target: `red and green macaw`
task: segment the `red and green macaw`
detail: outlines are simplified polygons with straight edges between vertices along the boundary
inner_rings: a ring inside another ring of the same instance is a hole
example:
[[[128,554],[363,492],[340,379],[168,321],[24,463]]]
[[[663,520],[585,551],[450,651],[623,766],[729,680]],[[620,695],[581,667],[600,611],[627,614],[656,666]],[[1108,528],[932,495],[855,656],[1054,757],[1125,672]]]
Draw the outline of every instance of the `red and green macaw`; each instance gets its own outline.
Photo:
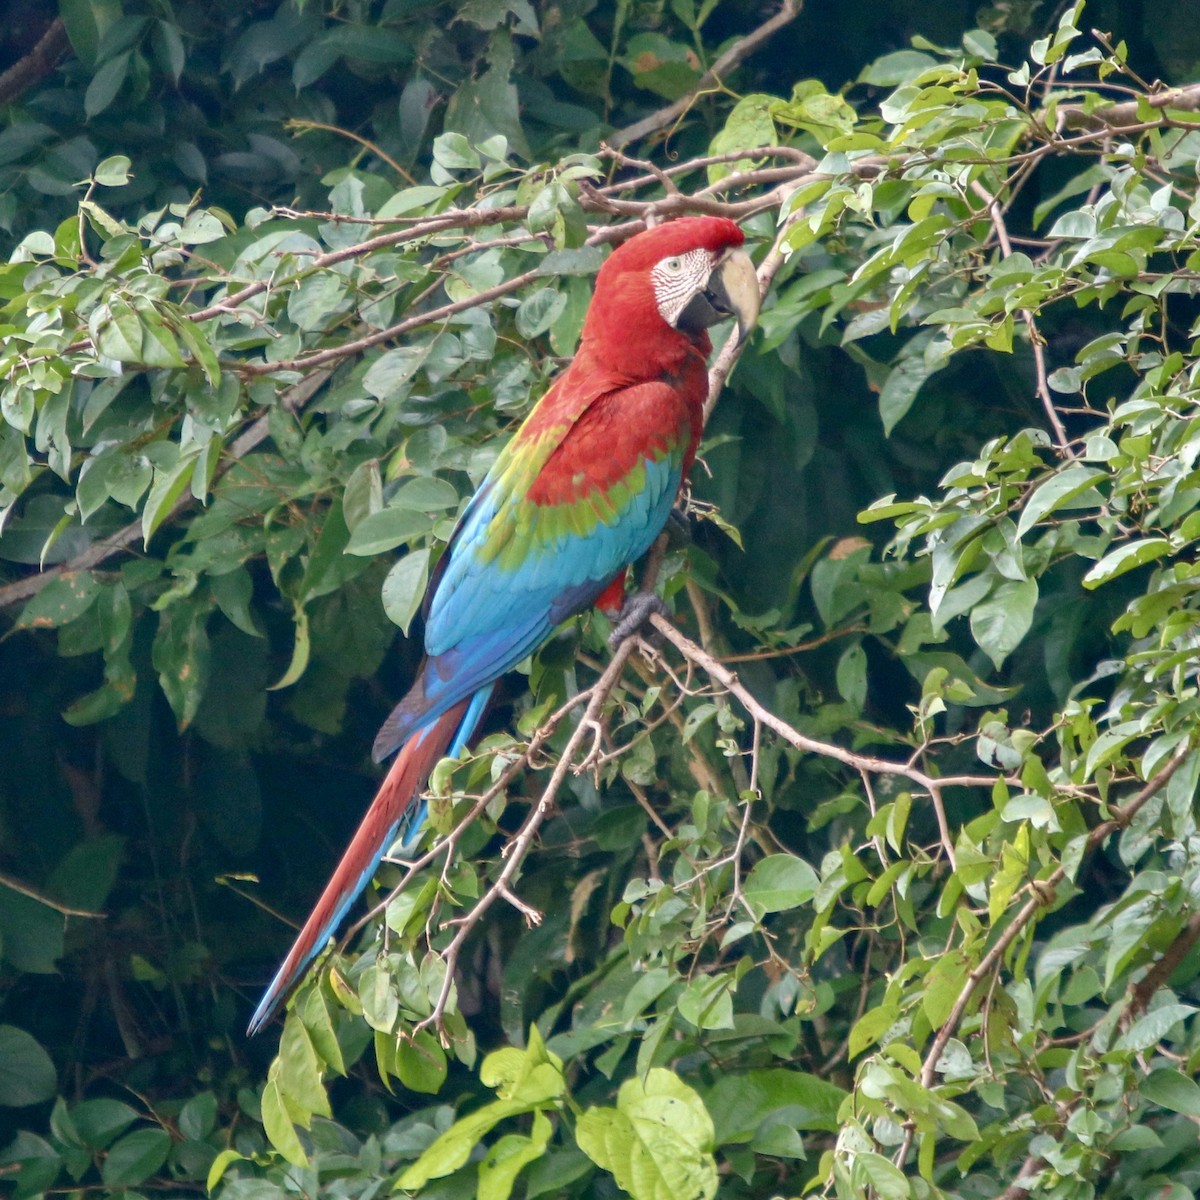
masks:
[[[460,753],[482,717],[496,680],[539,647],[560,623],[591,606],[619,607],[627,566],[647,552],[666,522],[696,453],[707,390],[708,326],[733,315],[744,338],[757,317],[760,289],[738,225],[724,217],[685,217],[645,231],[614,250],[599,272],[577,354],[507,444],[463,513],[425,595],[425,659],[415,684],[385,722],[373,746],[376,761],[399,751],[348,849],[250,1021],[250,1033],[257,1032],[324,946],[373,875],[384,853],[399,842],[402,852],[416,842],[427,811],[420,794],[439,758]]]

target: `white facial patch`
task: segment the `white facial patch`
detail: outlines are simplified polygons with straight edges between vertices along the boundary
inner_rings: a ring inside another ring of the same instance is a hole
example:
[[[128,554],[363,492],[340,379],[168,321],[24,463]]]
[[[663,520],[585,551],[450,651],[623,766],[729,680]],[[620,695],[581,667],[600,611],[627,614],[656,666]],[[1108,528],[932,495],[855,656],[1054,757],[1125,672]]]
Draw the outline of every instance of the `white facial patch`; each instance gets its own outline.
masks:
[[[675,327],[681,315],[688,304],[705,286],[713,266],[714,256],[706,249],[695,249],[681,254],[662,259],[651,270],[651,278],[660,315],[668,325]]]

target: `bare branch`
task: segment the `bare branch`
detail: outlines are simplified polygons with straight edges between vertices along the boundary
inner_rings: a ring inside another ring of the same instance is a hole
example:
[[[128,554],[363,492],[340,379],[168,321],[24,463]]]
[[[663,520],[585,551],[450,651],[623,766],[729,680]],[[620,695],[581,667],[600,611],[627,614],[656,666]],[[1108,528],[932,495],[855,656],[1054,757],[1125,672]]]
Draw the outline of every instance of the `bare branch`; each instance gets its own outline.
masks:
[[[76,908],[58,901],[30,885],[6,873],[0,873],[0,886],[33,900],[65,916],[75,916],[93,919],[105,919],[107,914],[100,912]]]
[[[442,955],[445,966],[445,975],[438,999],[430,1015],[416,1025],[414,1032],[434,1025],[440,1029],[453,985],[456,968],[464,943],[489,909],[500,899],[515,901],[511,888],[517,873],[534,840],[536,833],[552,809],[559,790],[574,762],[574,758],[599,720],[600,713],[636,645],[636,639],[626,639],[617,649],[610,663],[593,689],[586,709],[566,745],[546,786],[517,833],[504,849],[505,863],[497,877],[466,916],[458,920],[455,935]],[[521,902],[515,906],[524,911],[530,907]]]
[[[999,776],[963,775],[935,778],[909,763],[892,761],[851,751],[834,743],[823,742],[805,735],[763,706],[738,679],[736,675],[665,619],[655,614],[649,619],[654,628],[686,658],[698,666],[739,701],[753,719],[774,732],[797,749],[839,762],[852,769],[878,775],[892,775],[906,778],[927,791],[955,786],[992,787]]]
[[[615,133],[608,139],[611,145],[621,148],[650,134],[671,125],[693,105],[701,94],[723,85],[723,80],[747,57],[756,51],[781,29],[792,22],[799,14],[803,6],[803,0],[785,0],[779,12],[729,47],[701,77],[693,89],[678,100]]]
[[[30,51],[0,75],[0,104],[8,104],[51,72],[61,57],[69,48],[69,41],[62,17],[56,17]]]
[[[1194,83],[1182,87],[1168,89],[1131,101],[1103,105],[1089,112],[1079,105],[1062,105],[1057,114],[1067,128],[1100,131],[1105,131],[1129,125],[1139,121],[1145,105],[1157,110],[1173,110],[1183,112],[1193,112],[1200,109],[1200,84]]]

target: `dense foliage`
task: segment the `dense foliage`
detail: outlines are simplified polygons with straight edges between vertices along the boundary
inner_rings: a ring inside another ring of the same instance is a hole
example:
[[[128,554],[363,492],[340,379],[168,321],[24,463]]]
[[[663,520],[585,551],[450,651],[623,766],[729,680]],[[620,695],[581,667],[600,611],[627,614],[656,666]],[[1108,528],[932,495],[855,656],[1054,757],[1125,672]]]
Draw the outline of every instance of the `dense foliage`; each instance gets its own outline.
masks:
[[[0,1097],[14,1194],[211,1190],[228,1200],[400,1190],[423,1197],[949,1196],[1188,1197],[1200,1190],[1196,1026],[1200,965],[1195,543],[1199,540],[1200,90],[1148,84],[1144,28],[1090,33],[1089,12],[1010,4],[847,63],[839,79],[798,76],[788,37],[826,29],[831,16],[729,4],[350,3],[178,6],[61,0],[64,57],[8,101],[0,148],[0,223],[13,236],[0,276],[0,762]],[[326,875],[373,789],[370,737],[417,664],[423,584],[473,486],[574,345],[605,246],[686,211],[724,211],[744,221],[767,293],[759,329],[713,410],[686,515],[688,526],[649,567],[673,607],[659,644],[608,650],[600,614],[568,627],[512,680],[470,757],[437,769],[432,830],[417,862],[384,866],[376,906],[299,990],[278,1036],[241,1037],[253,1001]],[[1164,5],[1177,84],[1195,76],[1183,6]]]

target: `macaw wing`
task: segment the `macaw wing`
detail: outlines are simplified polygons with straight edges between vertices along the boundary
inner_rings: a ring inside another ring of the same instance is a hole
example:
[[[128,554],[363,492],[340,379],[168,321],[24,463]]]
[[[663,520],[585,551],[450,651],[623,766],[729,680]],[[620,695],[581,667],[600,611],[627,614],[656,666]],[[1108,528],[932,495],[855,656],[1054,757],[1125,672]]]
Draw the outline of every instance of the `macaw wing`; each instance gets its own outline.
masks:
[[[431,589],[424,637],[428,660],[421,679],[384,725],[375,744],[375,758],[384,757],[422,725],[485,684],[512,669],[546,640],[556,626],[591,605],[621,569],[647,551],[664,525],[679,490],[689,435],[687,429],[658,428],[652,437],[635,438],[636,430],[618,428],[624,414],[653,407],[672,417],[680,408],[678,394],[670,385],[656,381],[605,395],[559,426],[549,425],[506,447],[461,518]]]

